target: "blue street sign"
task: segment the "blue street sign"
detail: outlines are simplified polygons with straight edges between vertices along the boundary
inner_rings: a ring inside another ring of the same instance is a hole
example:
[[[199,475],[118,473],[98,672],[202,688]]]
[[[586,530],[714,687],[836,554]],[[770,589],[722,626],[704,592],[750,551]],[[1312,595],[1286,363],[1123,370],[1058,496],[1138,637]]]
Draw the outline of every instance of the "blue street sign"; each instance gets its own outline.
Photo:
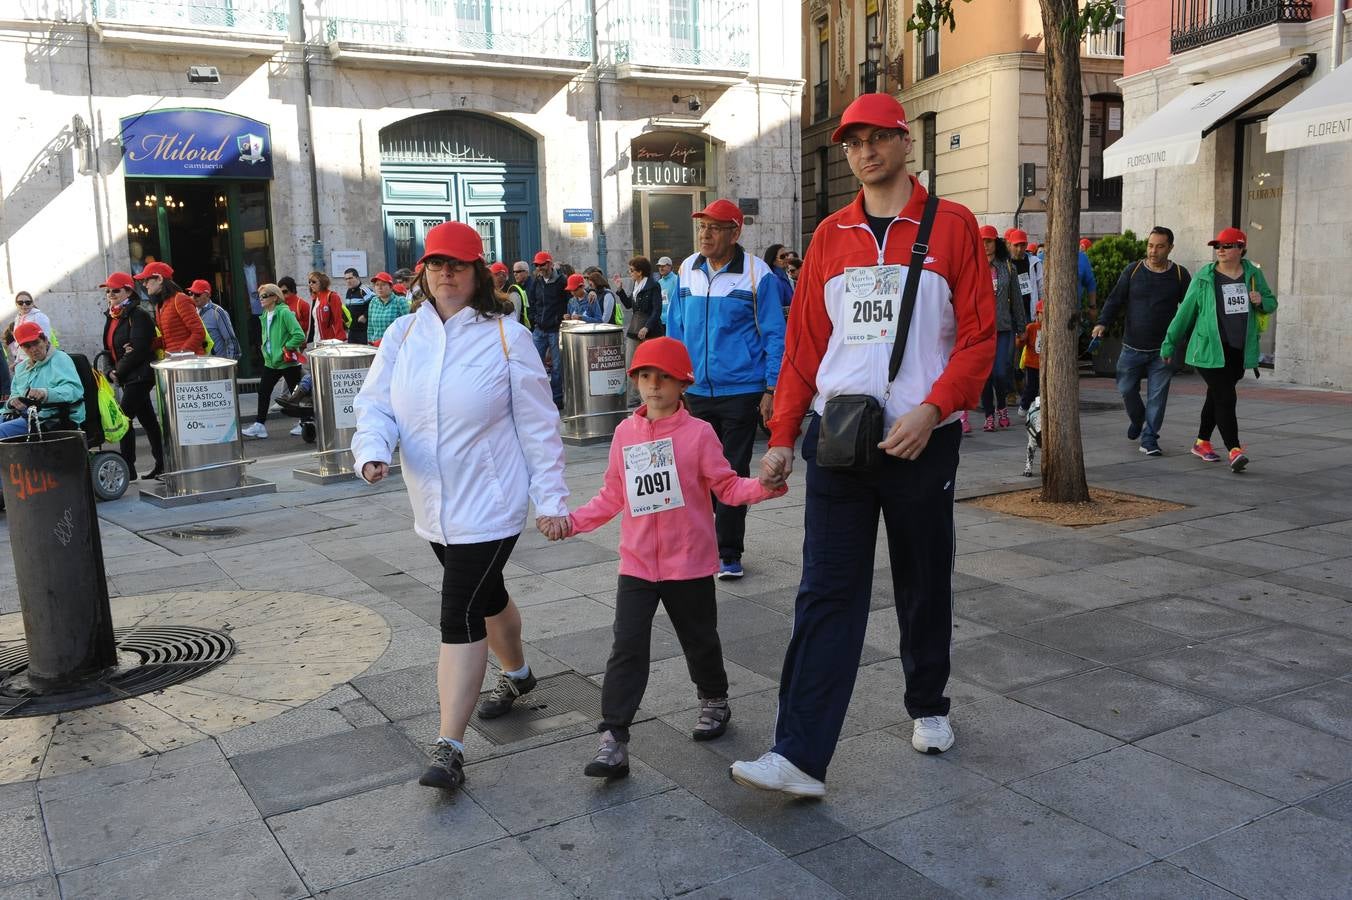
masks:
[[[566,208],[563,211],[563,223],[594,223],[594,211],[590,209]]]
[[[204,109],[161,109],[121,118],[121,139],[127,175],[165,177],[224,177],[250,179],[269,179],[273,177],[270,126],[256,120],[231,113]]]

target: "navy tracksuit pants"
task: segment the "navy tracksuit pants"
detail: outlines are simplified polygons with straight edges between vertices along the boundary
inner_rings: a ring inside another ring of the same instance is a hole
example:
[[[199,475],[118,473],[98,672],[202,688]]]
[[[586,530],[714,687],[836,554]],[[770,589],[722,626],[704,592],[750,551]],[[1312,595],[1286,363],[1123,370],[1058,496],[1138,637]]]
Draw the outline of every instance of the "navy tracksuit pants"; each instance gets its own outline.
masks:
[[[806,498],[802,577],[796,601],[794,626],[782,673],[774,750],[814,778],[824,779],[841,730],[853,690],[870,611],[875,545],[880,511],[886,527],[897,614],[901,630],[900,653],[905,679],[904,707],[912,718],[948,714],[947,685],[952,625],[952,576],[955,547],[953,500],[961,434],[958,422],[936,429],[921,457],[911,462],[888,456],[876,470],[859,473],[818,468],[815,463],[819,419],[814,416],[803,441],[802,456],[806,464]]]

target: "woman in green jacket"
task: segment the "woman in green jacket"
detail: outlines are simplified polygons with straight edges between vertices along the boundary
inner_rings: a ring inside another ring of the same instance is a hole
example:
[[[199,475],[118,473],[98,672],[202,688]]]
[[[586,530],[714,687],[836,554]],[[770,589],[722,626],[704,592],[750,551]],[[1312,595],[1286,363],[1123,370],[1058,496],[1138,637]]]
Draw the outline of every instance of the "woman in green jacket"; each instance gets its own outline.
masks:
[[[274,284],[263,284],[258,289],[258,296],[264,312],[260,315],[263,369],[258,388],[258,405],[255,423],[242,430],[244,437],[267,438],[268,434],[264,423],[271,400],[271,395],[278,381],[284,379],[288,389],[294,390],[301,378],[300,351],[305,346],[305,334],[294,314],[285,304],[281,288]]]
[[[1246,259],[1246,234],[1234,227],[1224,229],[1208,244],[1216,250],[1216,261],[1203,267],[1195,274],[1165,337],[1160,353],[1164,361],[1170,364],[1176,347],[1187,339],[1186,363],[1196,368],[1208,386],[1201,416],[1199,431],[1191,453],[1208,462],[1221,461],[1209,439],[1217,427],[1227,448],[1230,469],[1240,473],[1249,461],[1239,440],[1236,410],[1236,386],[1246,370],[1259,365],[1259,312],[1269,315],[1277,309],[1276,298],[1258,266]]]

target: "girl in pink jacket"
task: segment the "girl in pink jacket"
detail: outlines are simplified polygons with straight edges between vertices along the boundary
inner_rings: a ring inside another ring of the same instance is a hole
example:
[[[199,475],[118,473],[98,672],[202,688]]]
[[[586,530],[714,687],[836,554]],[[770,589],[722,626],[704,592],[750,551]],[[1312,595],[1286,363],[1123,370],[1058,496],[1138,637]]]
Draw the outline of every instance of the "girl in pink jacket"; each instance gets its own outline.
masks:
[[[567,529],[545,523],[542,529],[552,539],[592,531],[622,513],[619,577],[615,610],[614,641],[603,682],[601,740],[596,757],[584,768],[587,776],[614,778],[627,776],[629,728],[645,691],[649,672],[651,625],[659,601],[664,605],[679,639],[701,703],[700,713],[692,735],[695,740],[711,740],[724,734],[730,717],[727,679],[717,627],[714,575],[720,568],[710,492],[728,506],[747,505],[786,493],[784,482],[736,476],[711,425],[690,415],[681,400],[686,387],[694,381],[689,354],[682,343],[666,336],[644,342],[636,350],[628,374],[636,380],[645,405],[618,426],[611,446],[605,481],[597,496],[570,515]]]

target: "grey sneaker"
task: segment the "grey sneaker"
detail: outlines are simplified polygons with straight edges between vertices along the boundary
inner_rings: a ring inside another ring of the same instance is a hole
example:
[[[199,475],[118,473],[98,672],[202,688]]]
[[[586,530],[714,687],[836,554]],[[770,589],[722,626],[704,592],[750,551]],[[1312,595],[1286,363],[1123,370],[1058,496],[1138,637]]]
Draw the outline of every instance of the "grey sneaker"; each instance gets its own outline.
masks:
[[[419,780],[419,784],[451,791],[459,789],[465,781],[462,753],[450,744],[436,742],[429,750],[430,763]]]
[[[726,698],[702,699],[698,719],[692,733],[693,739],[697,741],[706,741],[715,739],[724,734],[731,716],[730,707]]]
[[[499,717],[510,711],[517,698],[527,693],[536,686],[537,680],[531,671],[523,679],[514,678],[501,671],[498,682],[490,696],[479,705],[477,712],[481,719],[491,719]]]
[[[602,733],[600,745],[593,760],[587,764],[583,774],[590,777],[600,777],[609,779],[627,777],[629,773],[629,768],[626,742],[616,740],[610,730]]]

